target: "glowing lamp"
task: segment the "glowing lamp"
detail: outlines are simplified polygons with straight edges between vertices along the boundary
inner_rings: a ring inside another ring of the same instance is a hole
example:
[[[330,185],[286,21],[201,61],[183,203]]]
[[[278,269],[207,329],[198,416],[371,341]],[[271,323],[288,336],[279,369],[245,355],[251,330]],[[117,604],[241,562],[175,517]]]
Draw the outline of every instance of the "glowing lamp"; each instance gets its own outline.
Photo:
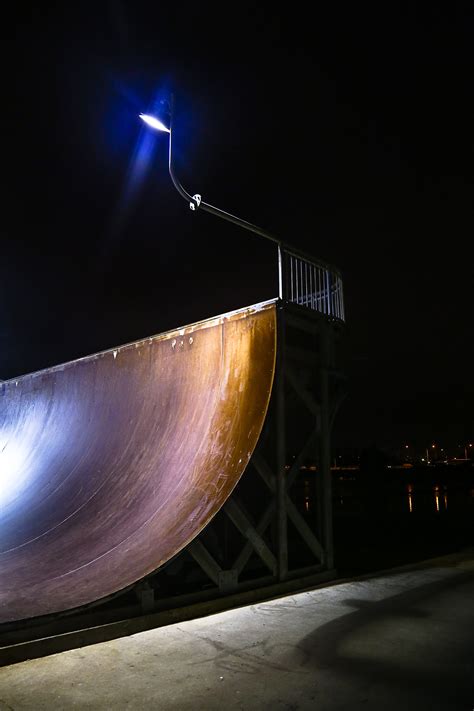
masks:
[[[155,117],[151,115],[141,113],[139,116],[143,121],[153,129],[162,131],[170,133],[170,129],[167,128],[160,120]]]

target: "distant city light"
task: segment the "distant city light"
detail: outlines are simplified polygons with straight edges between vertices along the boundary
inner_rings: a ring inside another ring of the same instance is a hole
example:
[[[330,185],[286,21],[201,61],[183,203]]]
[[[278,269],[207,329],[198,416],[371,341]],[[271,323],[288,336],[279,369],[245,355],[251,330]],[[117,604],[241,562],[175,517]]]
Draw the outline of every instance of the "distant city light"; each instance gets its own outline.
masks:
[[[139,116],[144,122],[152,128],[156,130],[164,131],[169,133],[170,131],[160,120],[153,116],[141,113]]]

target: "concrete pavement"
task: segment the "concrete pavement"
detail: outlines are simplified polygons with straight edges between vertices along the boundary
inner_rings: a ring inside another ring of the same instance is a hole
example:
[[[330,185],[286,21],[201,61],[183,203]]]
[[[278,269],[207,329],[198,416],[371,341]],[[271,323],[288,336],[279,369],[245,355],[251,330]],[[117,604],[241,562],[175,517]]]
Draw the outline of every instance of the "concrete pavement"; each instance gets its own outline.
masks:
[[[132,636],[0,668],[0,711],[58,711],[72,709],[105,711],[146,710],[173,711],[294,710],[373,709],[471,711],[474,707],[474,551],[355,579],[341,581],[312,590],[136,634]]]

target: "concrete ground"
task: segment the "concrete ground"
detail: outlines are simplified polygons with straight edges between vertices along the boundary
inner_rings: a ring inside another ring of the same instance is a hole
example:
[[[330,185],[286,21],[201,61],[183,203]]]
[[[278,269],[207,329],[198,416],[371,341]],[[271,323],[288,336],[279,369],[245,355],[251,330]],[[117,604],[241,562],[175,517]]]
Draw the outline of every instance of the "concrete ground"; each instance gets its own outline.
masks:
[[[404,568],[346,581],[254,605],[143,632],[136,635],[0,668],[0,711],[59,711],[63,709],[188,711],[275,710],[377,709],[471,711],[474,707],[474,553],[468,552]]]

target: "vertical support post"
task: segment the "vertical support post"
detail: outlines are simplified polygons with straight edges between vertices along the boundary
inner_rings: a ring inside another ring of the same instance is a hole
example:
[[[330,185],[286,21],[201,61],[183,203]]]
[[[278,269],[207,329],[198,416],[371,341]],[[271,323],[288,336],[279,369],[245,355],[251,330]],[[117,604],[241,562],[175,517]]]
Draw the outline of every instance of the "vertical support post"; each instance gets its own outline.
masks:
[[[283,301],[283,265],[282,261],[283,259],[282,248],[280,243],[278,243],[278,267],[279,289],[279,299]]]
[[[288,568],[287,510],[286,505],[286,429],[285,404],[285,351],[286,335],[284,305],[280,304],[278,312],[278,336],[277,379],[276,378],[277,392],[276,437],[277,485],[276,489],[277,507],[278,564],[278,576],[280,581],[285,580],[287,576]]]
[[[321,355],[320,378],[320,415],[321,419],[320,438],[320,460],[323,494],[323,520],[324,548],[326,556],[326,565],[328,569],[333,568],[334,564],[332,499],[332,483],[330,463],[330,432],[329,409],[329,376],[330,354],[330,331],[326,323],[321,327]]]

